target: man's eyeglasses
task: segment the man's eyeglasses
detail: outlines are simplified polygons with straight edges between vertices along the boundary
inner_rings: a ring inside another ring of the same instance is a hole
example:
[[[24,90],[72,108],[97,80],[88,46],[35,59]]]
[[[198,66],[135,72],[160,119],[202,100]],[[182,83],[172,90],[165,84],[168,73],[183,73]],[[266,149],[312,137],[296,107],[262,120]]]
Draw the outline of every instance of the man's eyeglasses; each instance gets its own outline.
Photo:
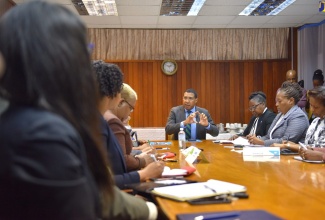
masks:
[[[134,107],[128,102],[126,100],[122,100],[125,102],[129,105],[130,111],[131,112],[135,111],[134,110]]]
[[[254,111],[257,107],[259,105],[263,103],[259,103],[250,107],[249,108],[250,111]]]

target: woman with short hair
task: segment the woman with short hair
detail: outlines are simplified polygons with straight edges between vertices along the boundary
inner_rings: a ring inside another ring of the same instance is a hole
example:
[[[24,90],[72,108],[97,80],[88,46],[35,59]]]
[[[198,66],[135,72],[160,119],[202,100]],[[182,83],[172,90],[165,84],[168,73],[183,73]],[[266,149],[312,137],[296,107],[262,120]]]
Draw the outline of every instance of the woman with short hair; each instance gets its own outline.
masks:
[[[250,121],[248,125],[245,129],[243,133],[238,135],[234,135],[231,139],[233,140],[240,136],[254,135],[258,137],[259,136],[263,136],[267,134],[269,128],[272,123],[274,118],[275,118],[275,115],[272,110],[271,110],[267,108],[266,97],[265,93],[261,91],[256,91],[258,92],[253,92],[249,97],[249,112],[250,110],[253,116]]]
[[[135,91],[128,84],[124,83],[121,92],[121,99],[117,107],[118,108],[111,108],[105,113],[104,117],[110,127],[114,133],[121,147],[124,154],[126,164],[128,172],[138,170],[144,168],[154,161],[152,157],[146,152],[144,152],[136,156],[132,155],[133,142],[132,141],[128,130],[127,130],[122,122],[127,118],[128,118],[131,113],[135,108],[136,103],[137,99],[137,95]],[[161,175],[162,171],[157,168],[155,176]],[[150,151],[155,149],[150,148],[148,144],[146,144],[149,148]]]

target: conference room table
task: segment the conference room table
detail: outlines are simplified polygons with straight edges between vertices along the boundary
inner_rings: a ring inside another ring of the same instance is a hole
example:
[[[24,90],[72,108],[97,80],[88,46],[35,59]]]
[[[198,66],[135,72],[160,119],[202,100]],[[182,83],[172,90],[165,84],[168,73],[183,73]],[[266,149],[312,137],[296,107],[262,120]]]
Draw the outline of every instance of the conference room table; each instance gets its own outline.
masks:
[[[325,219],[325,164],[317,164],[304,162],[293,159],[293,155],[280,156],[279,161],[258,161],[261,159],[256,157],[256,161],[245,161],[243,155],[239,153],[231,151],[231,145],[214,144],[210,139],[200,142],[187,142],[187,146],[194,146],[203,149],[204,158],[200,156],[198,161],[192,164],[196,168],[196,172],[186,177],[188,179],[198,181],[206,181],[210,179],[214,179],[233,183],[246,186],[249,199],[237,199],[228,204],[191,205],[186,202],[179,202],[161,197],[157,196],[154,198],[167,219],[177,219],[176,214],[207,212],[237,211],[244,210],[264,210],[284,219]],[[173,168],[180,168],[188,165],[183,155],[179,152],[178,141],[171,141],[169,152],[175,152],[178,162],[166,162],[166,166]],[[157,152],[166,152],[162,150]]]

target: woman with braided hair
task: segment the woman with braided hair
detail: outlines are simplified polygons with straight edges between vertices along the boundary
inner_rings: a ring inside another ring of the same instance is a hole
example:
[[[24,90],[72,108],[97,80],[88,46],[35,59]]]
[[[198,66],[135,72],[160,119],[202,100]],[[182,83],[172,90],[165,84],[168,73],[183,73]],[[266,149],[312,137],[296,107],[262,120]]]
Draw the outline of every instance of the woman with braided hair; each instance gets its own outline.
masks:
[[[307,116],[297,105],[302,95],[302,90],[298,83],[285,81],[282,85],[277,92],[276,97],[276,105],[279,112],[273,121],[268,131],[267,135],[259,138],[254,135],[248,135],[248,139],[251,144],[253,144],[269,146],[275,143],[282,143],[283,140],[287,140],[296,143],[304,141],[305,135],[309,125]]]

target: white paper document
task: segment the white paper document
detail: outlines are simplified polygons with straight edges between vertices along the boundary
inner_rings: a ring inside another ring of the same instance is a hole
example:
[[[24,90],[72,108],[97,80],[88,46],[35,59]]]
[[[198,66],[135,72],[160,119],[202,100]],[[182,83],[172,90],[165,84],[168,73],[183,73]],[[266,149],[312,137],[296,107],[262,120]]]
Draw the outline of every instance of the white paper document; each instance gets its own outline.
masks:
[[[171,169],[170,167],[166,166],[165,165],[164,170],[162,174],[162,177],[175,176],[183,176],[187,175],[187,170],[183,169]]]
[[[245,138],[241,137],[239,137],[233,141],[233,144],[236,145],[245,145],[243,146],[247,145],[250,145],[249,141]]]

